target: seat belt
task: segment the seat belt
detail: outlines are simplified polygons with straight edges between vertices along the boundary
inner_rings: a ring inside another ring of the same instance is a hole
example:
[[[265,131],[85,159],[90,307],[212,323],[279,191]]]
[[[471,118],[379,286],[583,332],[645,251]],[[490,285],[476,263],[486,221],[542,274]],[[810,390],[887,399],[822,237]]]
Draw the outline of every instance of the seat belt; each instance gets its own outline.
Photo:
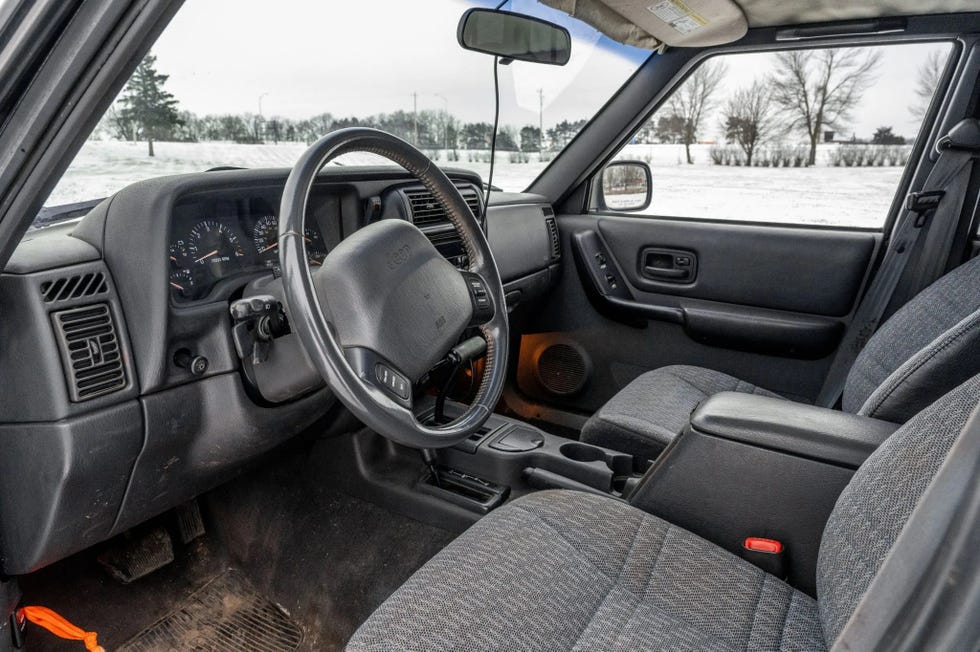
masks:
[[[974,162],[980,154],[980,123],[976,120],[963,120],[935,145],[939,156],[924,185],[928,190],[910,193],[906,198],[905,211],[895,229],[880,267],[841,342],[816,402],[820,406],[833,407],[841,397],[848,374],[858,355],[876,331],[908,262],[921,239],[922,234],[934,223],[939,228],[954,230],[965,200],[964,191],[945,197],[951,188],[958,191],[966,187],[960,183],[964,175],[968,180]]]

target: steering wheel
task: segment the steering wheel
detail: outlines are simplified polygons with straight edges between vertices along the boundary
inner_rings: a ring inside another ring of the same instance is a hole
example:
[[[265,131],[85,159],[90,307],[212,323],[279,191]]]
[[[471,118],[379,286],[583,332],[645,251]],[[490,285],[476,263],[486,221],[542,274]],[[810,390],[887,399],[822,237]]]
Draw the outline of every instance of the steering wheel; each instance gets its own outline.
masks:
[[[313,364],[339,399],[357,418],[381,435],[412,447],[444,447],[458,443],[480,428],[492,412],[504,387],[508,350],[508,322],[501,279],[486,236],[458,189],[437,166],[412,145],[388,133],[368,128],[350,128],[329,133],[311,146],[300,158],[287,179],[282,198],[279,225],[279,253],[288,317]],[[304,229],[310,191],[319,171],[332,159],[350,152],[368,152],[385,157],[413,174],[433,194],[460,236],[469,260],[469,271],[460,271],[442,257],[423,232],[406,220],[388,219],[372,223],[348,236],[328,254],[322,265],[311,272],[305,252]],[[487,345],[485,371],[474,401],[460,417],[445,425],[422,424],[415,415],[412,385],[448,354],[468,328],[477,328]]]

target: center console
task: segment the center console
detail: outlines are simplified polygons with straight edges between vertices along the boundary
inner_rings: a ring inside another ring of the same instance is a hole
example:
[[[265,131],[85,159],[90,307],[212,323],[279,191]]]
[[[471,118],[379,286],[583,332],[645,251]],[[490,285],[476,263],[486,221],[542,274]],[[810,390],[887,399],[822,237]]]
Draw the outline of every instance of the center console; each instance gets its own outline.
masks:
[[[436,457],[436,467],[420,480],[417,489],[425,493],[438,496],[480,513],[489,511],[509,498],[540,489],[570,489],[622,498],[637,485],[650,463],[633,456],[554,435],[521,421],[494,413],[479,431],[454,447],[438,450]],[[450,416],[459,410],[459,406],[453,405],[445,409]]]
[[[547,433],[526,423],[494,414],[480,431],[456,446],[435,452],[433,468],[417,482],[415,490],[482,515],[512,497],[539,489],[563,488],[601,494],[624,500],[738,554],[749,536],[780,541],[785,553],[779,564],[792,585],[814,594],[816,563],[823,529],[840,493],[866,458],[898,428],[896,424],[774,398],[725,391],[708,399],[692,414],[688,428],[654,462]]]
[[[725,391],[706,400],[692,415],[687,430],[665,450],[629,497],[631,503],[740,555],[746,537],[773,539],[784,544],[788,579],[795,587],[814,594],[816,562],[823,529],[840,493],[865,459],[900,426],[894,424],[825,408],[810,406],[775,398]]]

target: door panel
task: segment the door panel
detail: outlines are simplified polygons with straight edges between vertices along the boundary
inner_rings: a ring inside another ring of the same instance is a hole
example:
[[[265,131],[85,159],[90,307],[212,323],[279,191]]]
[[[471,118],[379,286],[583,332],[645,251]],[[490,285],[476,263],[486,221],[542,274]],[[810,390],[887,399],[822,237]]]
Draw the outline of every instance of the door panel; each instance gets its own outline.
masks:
[[[816,395],[862,287],[881,235],[869,232],[593,215],[564,215],[557,219],[566,251],[560,285],[522,340],[518,384],[523,393],[540,402],[588,415],[628,382],[647,370],[671,364],[700,365],[728,373],[797,400],[812,400]],[[576,393],[563,395],[549,390],[547,373],[537,368],[543,352],[556,344],[568,344],[585,359],[577,368],[589,375]],[[666,268],[671,262],[666,257],[651,259],[650,251],[692,257],[680,265],[696,267],[687,283],[648,279],[643,268],[654,262]]]
[[[642,218],[604,216],[597,219],[598,230],[632,286],[640,290],[765,308],[839,317],[847,314],[859,289],[876,242],[876,234],[866,232],[712,223]],[[666,249],[689,251],[696,255],[697,273],[692,283],[682,284],[654,280],[642,274],[641,264],[646,262],[644,251]]]

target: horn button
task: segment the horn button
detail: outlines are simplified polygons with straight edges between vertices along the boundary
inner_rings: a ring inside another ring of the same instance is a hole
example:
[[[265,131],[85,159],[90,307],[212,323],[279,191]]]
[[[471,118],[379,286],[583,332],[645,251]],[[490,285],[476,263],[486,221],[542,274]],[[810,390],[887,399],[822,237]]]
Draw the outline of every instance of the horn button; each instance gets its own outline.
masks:
[[[375,353],[394,372],[404,374],[410,382],[415,382],[445,356],[474,317],[470,289],[462,274],[441,256],[425,235],[415,226],[401,220],[384,220],[367,226],[344,239],[312,275],[321,308],[328,306],[327,318],[345,349],[366,349]]]

